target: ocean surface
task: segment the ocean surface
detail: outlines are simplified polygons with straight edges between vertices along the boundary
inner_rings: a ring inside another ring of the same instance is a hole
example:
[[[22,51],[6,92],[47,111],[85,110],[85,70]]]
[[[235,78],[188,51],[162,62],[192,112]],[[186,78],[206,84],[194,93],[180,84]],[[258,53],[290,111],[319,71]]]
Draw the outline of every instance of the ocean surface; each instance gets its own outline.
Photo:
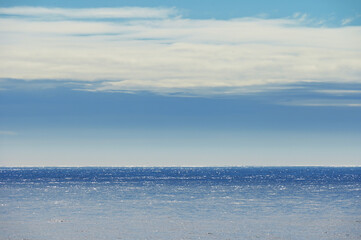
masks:
[[[330,239],[361,239],[361,167],[340,168],[334,167],[234,167],[230,168],[0,168],[0,240],[59,240],[168,239],[303,239],[311,240]]]

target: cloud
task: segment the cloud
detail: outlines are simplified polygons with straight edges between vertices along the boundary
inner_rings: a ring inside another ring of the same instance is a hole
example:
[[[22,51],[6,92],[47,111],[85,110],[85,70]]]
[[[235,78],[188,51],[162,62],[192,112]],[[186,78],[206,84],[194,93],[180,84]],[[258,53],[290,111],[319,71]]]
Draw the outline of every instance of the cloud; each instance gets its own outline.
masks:
[[[152,91],[158,93],[188,92],[196,94],[216,92],[222,94],[244,92],[248,89],[291,84],[306,82],[331,83],[361,83],[361,26],[331,28],[304,26],[306,15],[299,14],[293,18],[273,19],[247,18],[224,20],[208,19],[204,20],[177,18],[169,17],[174,9],[162,9],[166,12],[153,19],[133,19],[141,16],[130,8],[109,9],[108,13],[104,13],[104,9],[83,10],[42,8],[43,13],[63,16],[61,20],[36,19],[21,17],[35,14],[38,10],[30,8],[21,13],[21,8],[2,8],[2,14],[14,14],[0,19],[0,78],[34,80],[54,79],[60,81],[69,80],[87,83],[82,89],[94,91]],[[109,19],[103,22],[99,16],[113,16],[111,10],[132,18],[120,21]],[[91,85],[92,80],[103,83]]]
[[[361,107],[361,103],[360,101],[346,100],[340,99],[342,100],[328,99],[308,99],[304,100],[294,100],[286,102],[281,102],[278,104],[284,105],[293,106],[297,106],[316,107]]]
[[[86,8],[80,9],[58,8],[31,7],[30,7],[13,7],[9,8],[0,8],[0,14],[5,15],[34,17],[39,18],[43,17],[50,18],[67,18],[78,19],[87,18],[91,19],[126,18],[166,18],[176,14],[175,9],[163,8],[150,8],[134,7],[112,8]]]
[[[326,94],[337,95],[344,95],[357,94],[361,94],[361,90],[352,90],[346,89],[348,90],[344,89],[325,89],[323,90],[315,90],[314,92]]]
[[[11,136],[16,135],[17,135],[17,133],[12,131],[0,131],[0,136],[3,135]]]
[[[358,14],[351,17],[347,18],[341,20],[341,25],[343,26],[355,21],[355,20],[360,18],[361,16],[361,14]]]
[[[342,19],[341,23],[342,25],[346,25],[352,22],[353,20],[353,18],[345,18],[347,19]]]

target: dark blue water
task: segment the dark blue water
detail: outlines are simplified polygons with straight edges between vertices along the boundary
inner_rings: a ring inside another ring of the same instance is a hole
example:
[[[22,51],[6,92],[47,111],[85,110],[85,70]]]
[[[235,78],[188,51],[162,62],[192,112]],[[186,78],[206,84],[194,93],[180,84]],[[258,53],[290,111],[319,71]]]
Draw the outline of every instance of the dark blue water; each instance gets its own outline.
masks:
[[[54,239],[58,240],[99,239],[361,239],[361,168],[309,167],[273,167],[255,168],[248,168],[0,168],[0,239],[11,240],[37,240]]]

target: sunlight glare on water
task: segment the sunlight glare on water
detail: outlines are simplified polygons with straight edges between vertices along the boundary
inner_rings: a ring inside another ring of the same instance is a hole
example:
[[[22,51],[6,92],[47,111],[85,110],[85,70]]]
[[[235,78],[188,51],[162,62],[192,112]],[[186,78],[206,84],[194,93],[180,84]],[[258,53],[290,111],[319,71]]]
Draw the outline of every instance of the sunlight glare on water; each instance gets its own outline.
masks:
[[[361,239],[361,168],[309,167],[246,167],[242,168],[0,168],[0,239],[11,240],[37,240],[126,239],[315,239]]]

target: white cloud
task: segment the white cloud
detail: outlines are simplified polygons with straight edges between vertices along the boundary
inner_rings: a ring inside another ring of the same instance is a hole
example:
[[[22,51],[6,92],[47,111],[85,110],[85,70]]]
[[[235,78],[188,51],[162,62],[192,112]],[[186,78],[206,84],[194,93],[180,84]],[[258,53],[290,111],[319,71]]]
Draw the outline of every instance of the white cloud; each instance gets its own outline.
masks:
[[[86,81],[105,80],[102,84],[88,89],[102,91],[135,91],[142,90],[158,92],[198,92],[202,91],[215,92],[211,89],[223,89],[226,94],[232,88],[242,93],[242,88],[253,86],[264,86],[304,82],[361,83],[361,27],[318,28],[304,26],[302,23],[306,17],[298,14],[297,18],[273,19],[246,18],[226,20],[202,20],[175,18],[113,21],[94,21],[63,19],[59,21],[32,20],[19,17],[4,18],[0,19],[0,78],[13,78],[30,80],[47,79]],[[83,13],[67,9],[57,9],[66,17]],[[44,9],[51,12],[55,9]]]
[[[348,90],[344,89],[326,89],[324,90],[315,90],[314,92],[327,94],[334,95],[342,95],[357,94],[361,94],[361,90],[352,90],[346,89]]]
[[[151,8],[133,7],[111,8],[91,8],[75,9],[34,7],[12,7],[10,8],[0,8],[0,14],[7,15],[28,16],[32,17],[63,18],[89,18],[93,19],[104,18],[102,19],[111,18],[166,18],[176,14],[176,11],[174,9],[164,8]]]
[[[353,18],[345,18],[347,19],[342,19],[341,23],[342,25],[346,25],[352,22],[353,20]]]
[[[346,25],[352,22],[361,17],[361,14],[357,14],[357,15],[347,18],[341,20],[341,25]]]
[[[361,103],[360,101],[348,100],[344,100],[326,99],[310,99],[306,100],[295,100],[286,102],[282,102],[280,103],[281,105],[298,106],[317,107],[361,107]]]

